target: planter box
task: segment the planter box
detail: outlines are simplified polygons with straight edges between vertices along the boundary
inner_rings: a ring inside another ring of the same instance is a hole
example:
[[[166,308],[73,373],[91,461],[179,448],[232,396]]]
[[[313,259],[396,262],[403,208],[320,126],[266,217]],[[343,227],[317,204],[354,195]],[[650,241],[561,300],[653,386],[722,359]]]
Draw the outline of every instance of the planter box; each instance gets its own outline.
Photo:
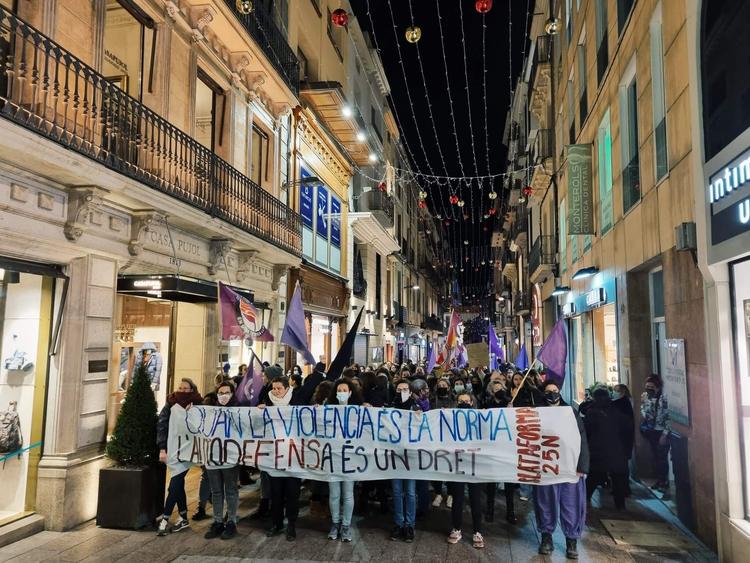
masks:
[[[166,466],[162,464],[141,468],[129,468],[111,467],[100,470],[96,522],[98,526],[109,528],[138,529],[148,526],[152,526],[155,520],[163,512],[165,486]]]

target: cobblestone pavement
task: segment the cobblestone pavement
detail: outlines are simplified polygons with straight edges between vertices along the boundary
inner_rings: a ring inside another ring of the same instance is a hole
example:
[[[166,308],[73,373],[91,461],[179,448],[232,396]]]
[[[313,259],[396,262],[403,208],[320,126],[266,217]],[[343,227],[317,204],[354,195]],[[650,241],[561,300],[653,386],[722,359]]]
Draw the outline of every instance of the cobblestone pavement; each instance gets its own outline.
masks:
[[[354,542],[347,544],[327,540],[328,521],[323,517],[310,515],[307,492],[303,492],[301,513],[297,526],[297,542],[289,542],[282,536],[269,539],[264,536],[268,521],[240,520],[238,536],[232,540],[205,540],[203,536],[209,521],[193,522],[189,529],[164,537],[157,537],[154,531],[129,531],[98,528],[93,521],[67,532],[43,532],[0,549],[0,561],[88,561],[171,562],[192,563],[226,561],[236,562],[291,561],[386,561],[443,562],[490,561],[535,562],[564,561],[565,538],[558,531],[555,537],[555,552],[550,557],[537,555],[538,535],[530,502],[518,502],[519,524],[514,526],[505,523],[503,501],[497,502],[495,523],[484,525],[486,549],[476,550],[471,546],[468,511],[465,517],[464,541],[456,545],[447,545],[446,538],[450,528],[449,511],[445,508],[431,508],[429,514],[417,522],[415,543],[392,542],[389,537],[391,516],[380,514],[374,503],[369,514],[354,517]],[[580,561],[656,563],[717,561],[716,555],[691,538],[691,548],[679,550],[666,547],[644,547],[616,544],[603,527],[601,519],[661,522],[673,518],[645,488],[634,485],[633,496],[628,502],[627,512],[614,511],[610,495],[598,492],[594,497],[594,507],[589,511],[586,534],[579,545]],[[240,515],[245,516],[256,507],[258,493],[255,485],[241,489]],[[189,498],[195,498],[196,472],[192,470],[189,479]]]

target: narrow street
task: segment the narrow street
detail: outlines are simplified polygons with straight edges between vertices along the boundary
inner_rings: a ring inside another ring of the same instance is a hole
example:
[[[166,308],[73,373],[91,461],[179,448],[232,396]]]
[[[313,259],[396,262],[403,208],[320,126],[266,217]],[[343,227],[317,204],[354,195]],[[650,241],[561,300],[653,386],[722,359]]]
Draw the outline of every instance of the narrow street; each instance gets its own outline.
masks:
[[[454,546],[445,542],[449,526],[449,512],[444,506],[439,509],[432,508],[426,517],[417,521],[415,542],[409,544],[390,541],[391,516],[380,514],[376,503],[371,504],[371,512],[365,516],[355,513],[353,542],[349,544],[327,540],[328,521],[309,515],[308,493],[303,492],[297,542],[287,542],[283,535],[270,539],[265,536],[268,520],[254,521],[244,518],[240,520],[237,537],[232,540],[205,540],[203,536],[211,521],[191,522],[190,529],[163,537],[157,537],[154,531],[129,531],[98,528],[92,520],[71,531],[62,533],[46,531],[0,549],[0,562],[83,561],[169,562],[174,561],[194,563],[216,561],[336,561],[353,562],[378,561],[451,562],[472,561],[543,562],[564,560],[564,538],[559,530],[555,535],[555,552],[549,557],[536,554],[539,537],[534,520],[532,502],[518,502],[519,525],[513,526],[505,523],[503,502],[497,502],[495,523],[484,525],[486,549],[476,550],[471,545],[468,524],[471,518],[465,514],[464,540]],[[594,495],[595,507],[588,514],[586,531],[579,545],[580,562],[716,562],[716,556],[695,540],[678,529],[675,518],[643,487],[635,485],[626,512],[615,511],[609,495]],[[648,533],[631,536],[638,544],[617,544],[602,525],[602,520],[626,521],[628,527],[641,522]],[[257,484],[241,489],[240,516],[247,516],[257,505]],[[192,470],[188,480],[188,498],[194,499],[199,471]],[[666,528],[665,523],[674,531],[669,535],[656,534]],[[196,504],[192,502],[189,507],[193,513]]]

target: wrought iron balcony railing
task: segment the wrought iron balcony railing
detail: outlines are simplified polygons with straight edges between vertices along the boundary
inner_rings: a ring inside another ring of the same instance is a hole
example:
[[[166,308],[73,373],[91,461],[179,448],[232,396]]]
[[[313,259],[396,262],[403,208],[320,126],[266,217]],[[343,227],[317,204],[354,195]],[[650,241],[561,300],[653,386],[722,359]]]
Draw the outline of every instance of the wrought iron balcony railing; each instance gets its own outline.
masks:
[[[533,243],[529,256],[529,273],[532,277],[538,269],[543,266],[551,267],[555,265],[556,261],[556,250],[555,237],[552,235],[539,235]]]
[[[368,212],[372,213],[385,229],[392,228],[394,223],[394,203],[393,199],[388,193],[378,190],[371,190],[360,194],[355,200],[355,208],[357,212]]]
[[[298,59],[288,43],[286,38],[274,22],[273,15],[260,6],[260,2],[256,3],[256,8],[248,14],[243,14],[237,10],[236,0],[224,0],[232,11],[284,79],[286,83],[295,95],[299,95],[300,73],[300,64]]]
[[[92,159],[111,169],[206,212],[295,255],[301,255],[301,216],[200,143],[143,105],[50,39],[0,6],[0,57],[4,71],[0,76],[0,115],[67,148]]]

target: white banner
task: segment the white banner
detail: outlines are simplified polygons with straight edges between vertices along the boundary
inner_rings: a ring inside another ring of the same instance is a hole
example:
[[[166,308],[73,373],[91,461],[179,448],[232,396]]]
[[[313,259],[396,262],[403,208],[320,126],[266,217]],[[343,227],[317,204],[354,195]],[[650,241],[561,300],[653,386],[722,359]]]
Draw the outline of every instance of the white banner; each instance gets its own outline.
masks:
[[[487,409],[444,409],[425,413],[386,408],[347,406],[302,406],[257,408],[196,406],[187,411],[176,404],[171,411],[168,447],[168,464],[172,473],[178,473],[193,465],[203,465],[209,468],[240,464],[261,469],[275,476],[291,476],[322,481],[373,480],[399,478],[420,480],[546,484],[577,481],[576,469],[580,448],[580,437],[574,412],[567,407]]]

